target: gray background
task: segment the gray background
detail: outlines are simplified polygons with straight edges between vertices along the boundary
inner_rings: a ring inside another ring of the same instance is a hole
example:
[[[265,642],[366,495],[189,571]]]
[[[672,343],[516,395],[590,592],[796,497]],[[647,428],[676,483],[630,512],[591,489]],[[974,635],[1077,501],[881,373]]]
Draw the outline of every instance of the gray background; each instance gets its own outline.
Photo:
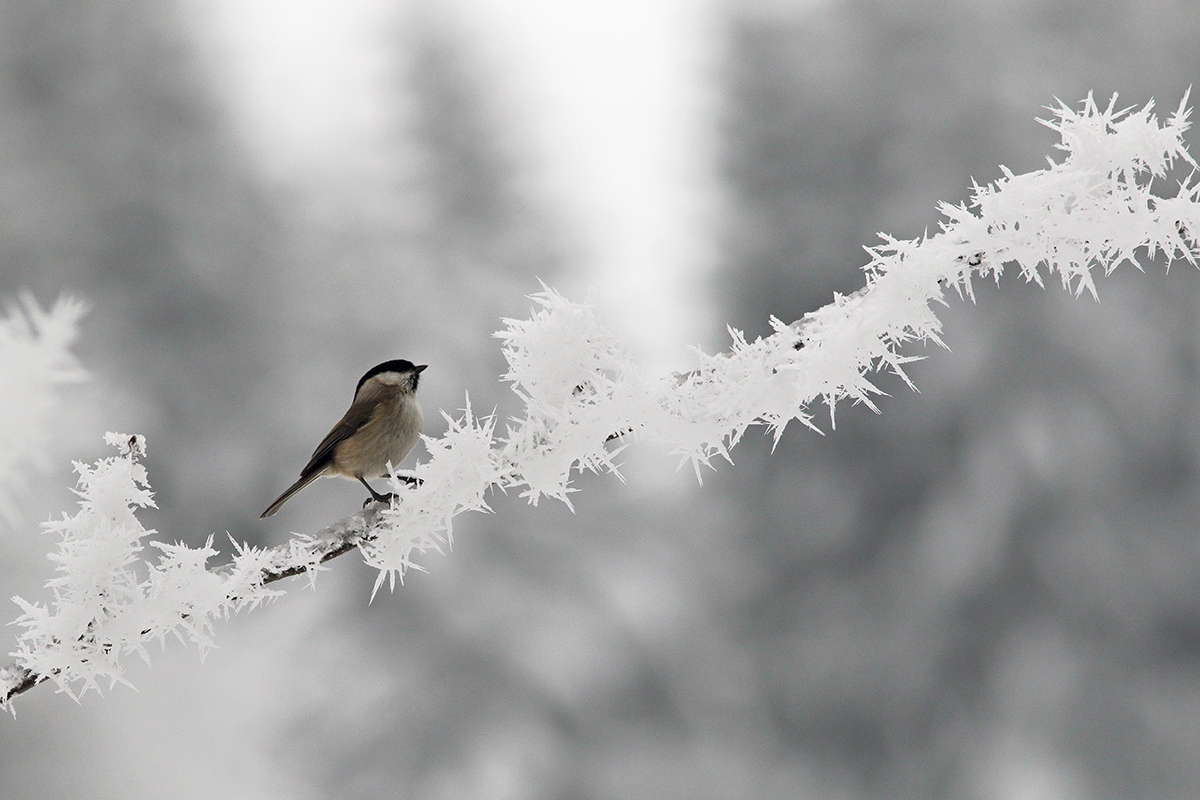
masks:
[[[175,646],[129,673],[136,686],[77,704],[43,686],[18,701],[18,719],[0,720],[0,795],[6,798],[945,798],[1194,798],[1200,791],[1200,554],[1197,535],[1197,277],[1192,266],[1156,264],[1100,281],[1101,304],[1006,281],[944,311],[949,345],[912,369],[920,395],[886,379],[881,417],[846,405],[829,436],[791,429],[775,451],[754,431],[700,488],[651,445],[629,457],[635,481],[582,477],[575,513],[497,496],[494,515],[461,520],[453,553],[367,605],[373,574],[352,555],[266,609],[217,625],[217,647],[201,666],[193,649]],[[328,481],[298,497],[271,525],[256,520],[346,404],[354,380],[371,364],[397,355],[432,364],[423,387],[430,435],[445,430],[434,409],[457,407],[466,388],[478,408],[515,413],[493,332],[502,316],[524,316],[536,278],[571,280],[570,237],[551,207],[528,190],[521,162],[499,134],[487,76],[453,27],[414,19],[395,30],[397,90],[416,100],[388,146],[418,167],[362,198],[324,198],[266,178],[230,120],[182,11],[170,2],[5,2],[0,3],[0,294],[77,292],[93,302],[78,351],[94,380],[68,395],[45,490],[28,499],[26,528],[1,533],[0,594],[35,598],[48,570],[35,522],[71,505],[69,459],[96,459],[104,429],[146,433],[150,475],[162,509],[144,514],[147,526],[197,545],[215,531],[263,545],[337,518],[360,502],[360,490]],[[720,265],[703,286],[716,315],[702,323],[717,348],[726,322],[761,335],[771,314],[788,321],[861,284],[862,245],[935,227],[935,202],[965,200],[971,182],[1042,167],[1054,137],[1031,120],[1057,97],[1075,103],[1088,91],[1172,108],[1200,72],[1200,6],[1193,2],[860,3],[722,9],[719,118]]]

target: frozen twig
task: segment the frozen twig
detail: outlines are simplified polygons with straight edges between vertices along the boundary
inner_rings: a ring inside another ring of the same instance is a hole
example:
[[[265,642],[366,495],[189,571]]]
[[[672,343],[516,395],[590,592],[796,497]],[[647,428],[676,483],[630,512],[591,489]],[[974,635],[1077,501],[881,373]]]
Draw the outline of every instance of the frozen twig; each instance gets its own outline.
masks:
[[[309,536],[298,536],[283,545],[257,552],[256,559],[258,565],[257,574],[250,578],[250,585],[261,587],[292,576],[307,575],[312,580],[322,564],[347,553],[374,537],[373,530],[380,522],[381,507],[375,503],[363,510],[353,514]],[[42,674],[17,662],[0,669],[0,708],[10,707],[11,700],[42,682],[54,678],[56,674]],[[244,575],[235,583],[233,578],[242,571],[238,559],[210,569],[211,574],[230,580],[230,593],[226,595],[225,602],[231,606],[237,606],[245,599],[236,587],[244,580]],[[143,636],[149,636],[152,631],[142,631]]]

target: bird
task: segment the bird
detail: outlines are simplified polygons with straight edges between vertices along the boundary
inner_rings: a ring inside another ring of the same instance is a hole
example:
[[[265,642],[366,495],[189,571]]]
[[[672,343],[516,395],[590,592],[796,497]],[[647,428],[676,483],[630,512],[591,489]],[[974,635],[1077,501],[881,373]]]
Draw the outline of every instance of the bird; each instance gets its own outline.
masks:
[[[369,369],[358,382],[350,408],[318,445],[296,482],[283,492],[262,514],[260,520],[274,515],[288,499],[319,477],[334,476],[360,481],[370,493],[369,501],[389,502],[393,496],[378,493],[365,479],[387,476],[389,463],[397,466],[417,444],[423,425],[423,414],[416,396],[420,375],[429,365],[415,365],[410,361],[399,359],[384,362]]]

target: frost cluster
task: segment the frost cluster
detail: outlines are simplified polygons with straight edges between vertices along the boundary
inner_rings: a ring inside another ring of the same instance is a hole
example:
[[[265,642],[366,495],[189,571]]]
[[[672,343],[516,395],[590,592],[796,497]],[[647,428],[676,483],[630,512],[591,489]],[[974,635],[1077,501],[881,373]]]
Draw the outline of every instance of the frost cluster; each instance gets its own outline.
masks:
[[[22,294],[0,319],[0,468],[0,519],[14,522],[14,493],[21,485],[23,470],[30,465],[41,466],[58,386],[83,380],[84,373],[69,350],[77,335],[78,322],[86,310],[83,302],[62,297],[47,311],[42,309],[32,295]]]
[[[934,304],[946,304],[948,290],[973,299],[972,281],[979,276],[996,279],[1010,262],[1039,285],[1055,273],[1074,294],[1095,293],[1094,272],[1159,254],[1194,261],[1200,227],[1200,185],[1191,177],[1167,197],[1154,191],[1180,162],[1196,167],[1181,139],[1188,127],[1186,101],[1160,125],[1150,104],[1138,111],[1101,108],[1089,97],[1078,113],[1062,105],[1045,124],[1060,133],[1063,158],[1044,169],[976,187],[969,205],[944,207],[940,233],[907,242],[889,238],[869,251],[865,287],[791,323],[772,320],[774,334],[752,341],[733,329],[730,350],[713,356],[696,350],[696,367],[683,374],[650,379],[631,362],[591,305],[571,302],[547,287],[532,297],[537,306],[528,320],[507,320],[501,333],[509,380],[525,409],[498,434],[495,416],[479,418],[468,407],[441,438],[424,438],[430,458],[404,479],[393,473],[391,506],[358,513],[318,536],[298,537],[285,546],[262,552],[243,547],[234,563],[214,570],[205,567],[214,550],[154,543],[160,554],[153,564],[142,560],[146,535],[134,512],[152,504],[144,470],[136,460],[144,445],[138,437],[113,437],[123,454],[79,470],[81,503],[77,514],[46,526],[61,537],[49,608],[24,602],[16,670],[0,675],[11,686],[28,675],[49,677],[69,691],[123,680],[119,659],[169,635],[207,647],[213,619],[268,598],[265,581],[312,571],[322,560],[356,546],[379,575],[374,589],[403,577],[418,555],[450,545],[454,518],[465,511],[486,511],[489,490],[516,491],[533,503],[546,496],[568,503],[574,471],[617,471],[615,457],[627,441],[639,438],[665,442],[697,472],[731,450],[750,425],[765,425],[778,437],[792,419],[812,427],[813,405],[850,400],[873,406],[873,372],[889,371],[905,377],[903,345],[914,340],[942,341]]]
[[[476,419],[468,403],[462,418],[457,420],[443,414],[449,426],[442,438],[423,437],[432,459],[417,466],[414,474],[421,482],[413,487],[392,477],[392,491],[400,495],[400,500],[382,512],[383,522],[370,534],[361,538],[358,545],[367,563],[379,570],[372,597],[386,579],[392,589],[409,568],[421,568],[412,561],[412,555],[432,550],[441,553],[452,544],[452,519],[464,511],[486,511],[485,493],[500,481],[500,459],[492,447],[494,418]]]
[[[60,689],[75,697],[99,686],[99,682],[124,683],[122,657],[134,652],[148,662],[147,644],[171,637],[198,644],[202,653],[211,643],[212,621],[278,593],[262,588],[260,551],[246,551],[224,575],[208,569],[207,562],[215,554],[211,537],[204,547],[193,549],[181,544],[149,543],[159,554],[153,562],[146,557],[146,538],[156,532],[143,527],[134,512],[155,505],[140,458],[146,452],[143,436],[108,433],[105,441],[118,448],[118,455],[99,460],[93,467],[76,462],[80,500],[78,513],[42,524],[45,530],[60,537],[56,551],[49,555],[58,575],[46,584],[54,599],[47,605],[35,604],[18,597],[13,598],[24,612],[15,622],[21,629],[13,655],[23,670],[55,681]],[[9,682],[20,676],[11,673],[5,676]]]
[[[1094,269],[1108,273],[1121,263],[1161,254],[1194,262],[1200,228],[1200,184],[1191,178],[1166,196],[1155,193],[1155,182],[1180,163],[1196,167],[1181,138],[1188,127],[1187,98],[1160,124],[1150,103],[1139,111],[1102,108],[1089,96],[1078,113],[1061,104],[1044,123],[1060,134],[1064,159],[1041,170],[1017,176],[1006,170],[996,184],[976,186],[970,205],[944,206],[940,233],[907,242],[884,236],[884,244],[869,249],[865,287],[789,324],[772,318],[773,335],[753,341],[731,328],[731,349],[713,356],[696,350],[697,366],[685,374],[650,380],[633,365],[590,305],[571,302],[547,287],[531,297],[538,306],[527,320],[508,320],[499,334],[510,369],[505,377],[524,403],[524,415],[509,421],[506,436],[493,443],[493,423],[468,416],[447,435],[470,438],[472,448],[458,448],[427,438],[433,459],[416,470],[427,482],[386,515],[373,547],[381,555],[390,536],[402,543],[427,534],[411,523],[423,513],[420,498],[435,490],[440,498],[462,492],[470,502],[437,502],[436,527],[446,533],[455,508],[481,508],[488,485],[518,491],[534,503],[544,496],[569,502],[573,470],[617,471],[613,459],[625,439],[644,438],[667,443],[699,475],[715,456],[725,457],[750,425],[764,424],[778,436],[792,419],[812,427],[812,406],[823,401],[832,413],[840,400],[862,402],[874,409],[872,373],[889,370],[908,382],[902,345],[915,340],[942,342],[934,304],[946,304],[948,290],[973,299],[973,279],[981,275],[998,281],[1005,265],[1015,264],[1024,278],[1039,283],[1056,273],[1065,288],[1095,295]],[[396,561],[373,560],[375,567],[402,572],[409,564],[404,544]]]

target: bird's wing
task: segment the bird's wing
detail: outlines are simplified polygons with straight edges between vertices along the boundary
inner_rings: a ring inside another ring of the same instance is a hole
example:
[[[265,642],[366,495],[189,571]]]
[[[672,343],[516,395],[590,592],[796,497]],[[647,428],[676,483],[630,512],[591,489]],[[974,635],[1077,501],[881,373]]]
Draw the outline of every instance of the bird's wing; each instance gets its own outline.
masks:
[[[362,428],[369,421],[376,405],[371,402],[359,402],[352,405],[343,417],[330,431],[318,445],[308,463],[301,472],[302,477],[324,469],[332,460],[336,446]]]

